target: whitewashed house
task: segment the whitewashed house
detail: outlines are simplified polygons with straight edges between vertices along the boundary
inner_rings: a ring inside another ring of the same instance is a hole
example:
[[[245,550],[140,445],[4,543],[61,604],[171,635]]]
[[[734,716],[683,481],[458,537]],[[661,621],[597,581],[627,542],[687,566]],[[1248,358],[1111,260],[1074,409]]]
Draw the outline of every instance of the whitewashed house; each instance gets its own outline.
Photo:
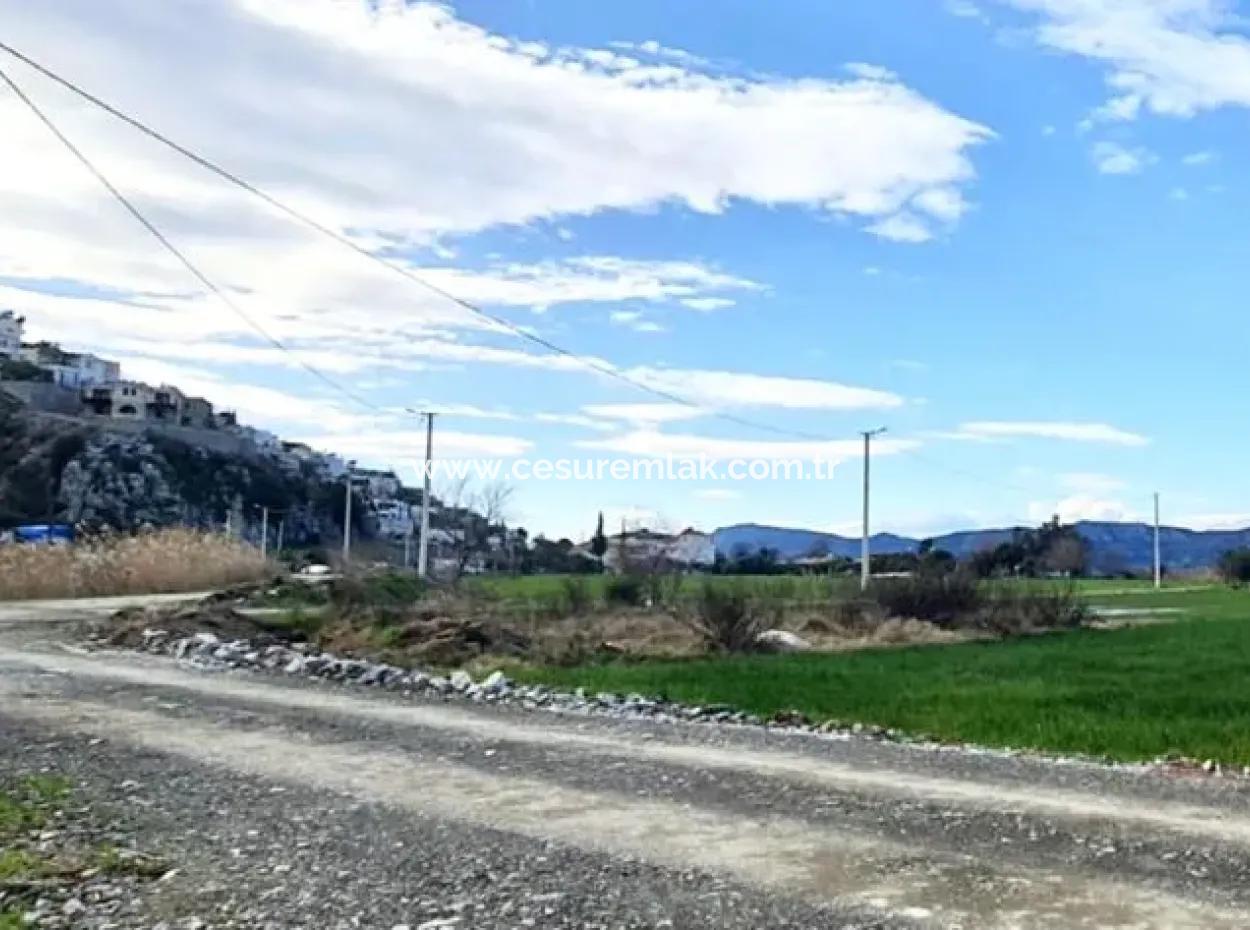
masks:
[[[12,310],[0,311],[0,357],[13,359],[20,357],[25,318],[17,316]]]

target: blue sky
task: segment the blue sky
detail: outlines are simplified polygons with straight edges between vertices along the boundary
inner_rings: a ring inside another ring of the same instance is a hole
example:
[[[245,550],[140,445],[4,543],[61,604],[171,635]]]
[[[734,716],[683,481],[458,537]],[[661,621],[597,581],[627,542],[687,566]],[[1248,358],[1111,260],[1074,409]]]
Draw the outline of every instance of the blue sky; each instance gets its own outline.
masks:
[[[16,62],[2,65],[249,313],[300,357],[369,399],[368,409],[328,389],[205,294],[126,217],[9,94],[0,94],[0,306],[27,314],[31,334],[121,359],[130,375],[203,393],[255,424],[404,472],[421,453],[422,433],[403,408],[440,409],[439,450],[450,457],[637,457],[669,449],[768,458],[819,457],[843,462],[828,481],[517,483],[511,515],[537,531],[584,536],[598,513],[678,528],[752,521],[854,532],[858,517],[858,430],[888,424],[876,464],[877,527],[911,533],[1064,518],[1143,519],[1158,489],[1169,522],[1203,527],[1250,524],[1250,498],[1240,486],[1238,418],[1243,375],[1250,47],[1240,5],[1210,0],[1042,0],[818,2],[465,2],[446,5],[345,0],[222,0],[218,3],[68,0],[0,13],[0,30],[18,48],[383,254],[522,327],[695,405],[686,411],[484,326],[461,309],[305,231],[90,109]],[[720,412],[830,441],[791,441],[718,418]]]

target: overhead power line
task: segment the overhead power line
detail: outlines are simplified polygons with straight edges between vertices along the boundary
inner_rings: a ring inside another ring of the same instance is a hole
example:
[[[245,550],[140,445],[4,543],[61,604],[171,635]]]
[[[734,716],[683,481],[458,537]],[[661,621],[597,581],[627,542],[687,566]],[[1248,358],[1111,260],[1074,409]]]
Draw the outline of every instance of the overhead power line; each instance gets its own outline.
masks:
[[[0,78],[59,141],[127,211],[141,225],[201,284],[264,339],[282,351],[291,355],[305,370],[334,389],[360,404],[375,410],[382,410],[302,359],[280,340],[269,332],[206,275],[124,194],[108,178],[51,120],[43,111],[4,70],[0,68]]]
[[[830,437],[786,428],[740,416],[693,402],[675,392],[660,388],[610,365],[565,348],[469,301],[454,294],[408,268],[390,261],[363,247],[345,235],[281,200],[204,156],[179,143],[7,44],[0,41],[0,49],[81,98],[229,183],[260,199],[288,217],[469,312],[522,339],[665,401],[702,410],[711,416],[733,424],[791,438],[820,442],[835,441]],[[286,351],[290,351],[239,310],[227,296],[206,278],[107,180],[6,75],[5,81],[37,115],[40,119],[144,226],[163,243],[197,279],[247,320],[265,339]],[[323,381],[334,383],[307,363],[300,363]],[[380,409],[339,386],[340,390],[369,407]]]
[[[373,253],[345,235],[310,216],[104,100],[4,42],[0,40],[0,49],[75,95],[225,181],[258,198],[282,214],[463,309],[524,340],[665,401],[697,409],[725,422],[793,439],[824,443],[840,440],[836,437],[781,427],[706,406],[632,376],[611,365],[569,350],[471,302],[454,294],[409,269]],[[269,344],[291,356],[300,367],[334,390],[363,407],[387,415],[395,412],[373,403],[300,357],[296,351],[272,334],[189,259],[52,121],[50,117],[0,68],[0,78],[62,144],[132,216],[199,282]],[[913,449],[904,453],[938,469],[983,484],[991,484],[1029,495],[1033,491],[1012,483],[943,464]]]

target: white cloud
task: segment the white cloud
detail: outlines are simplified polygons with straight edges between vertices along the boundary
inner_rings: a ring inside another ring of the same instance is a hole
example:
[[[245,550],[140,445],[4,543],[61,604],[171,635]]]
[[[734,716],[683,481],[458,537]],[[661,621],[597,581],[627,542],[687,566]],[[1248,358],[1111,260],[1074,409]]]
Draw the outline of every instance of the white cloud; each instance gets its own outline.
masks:
[[[673,261],[640,261],[603,255],[572,258],[563,261],[497,266],[481,272],[446,269],[423,269],[423,276],[456,295],[474,302],[508,306],[544,307],[555,304],[583,302],[611,302],[633,300],[660,301],[677,298],[689,307],[688,300],[724,300],[728,298],[697,297],[710,291],[739,290],[760,290],[761,286],[749,280],[713,270],[695,262]]]
[[[395,467],[416,468],[424,461],[426,437],[425,428],[415,429],[383,429],[307,434],[299,438],[313,447]],[[533,448],[533,443],[520,437],[461,432],[447,429],[436,429],[434,451],[436,459],[492,458],[512,458],[523,456]]]
[[[689,434],[670,434],[644,428],[620,435],[578,442],[581,447],[646,458],[705,459],[721,461],[732,459],[786,461],[816,461],[837,464],[862,456],[862,446],[859,440],[836,440],[821,442],[793,441],[770,441],[730,439]],[[874,446],[874,455],[893,455],[916,448],[919,444],[911,440],[881,439]]]
[[[845,65],[846,71],[855,76],[870,81],[891,82],[897,80],[898,76],[895,72],[882,66],[863,62],[853,62]]]
[[[1091,154],[1099,173],[1110,175],[1124,175],[1140,173],[1145,166],[1156,159],[1148,150],[1138,147],[1131,150],[1115,142],[1100,141],[1093,146]]]
[[[1173,524],[1201,530],[1232,530],[1250,527],[1250,512],[1218,512],[1214,513],[1198,513],[1185,515],[1175,520]],[[1174,521],[1164,521],[1170,524]]]
[[[928,225],[909,212],[900,212],[879,221],[867,227],[868,231],[881,238],[896,242],[916,244],[927,242],[933,238],[933,233]]]
[[[235,170],[298,201],[335,225],[424,236],[614,209],[637,210],[673,201],[702,212],[720,212],[733,200],[812,206],[867,219],[890,215],[926,189],[967,184],[975,175],[967,153],[991,134],[883,74],[840,81],[720,76],[699,70],[698,62],[651,66],[612,52],[517,42],[472,25],[441,4],[318,0],[227,0],[190,9],[140,0],[117,0],[105,9],[91,0],[70,0],[0,13],[6,40],[50,62],[74,62],[73,76],[103,96],[142,111],[149,120],[191,146],[227,158]],[[123,180],[151,198],[209,208],[223,200],[191,169],[154,154],[151,145],[93,118],[74,121],[87,132],[88,147],[125,170]],[[14,152],[37,137],[6,107],[5,127],[18,127],[20,145],[5,147],[4,174],[17,174],[29,193],[29,171],[52,148],[45,142],[23,153]],[[46,183],[66,182],[65,203],[90,189],[62,160],[45,163]],[[233,50],[225,63],[215,49]]]
[[[742,498],[742,492],[726,488],[706,488],[694,491],[694,497],[703,500],[720,502],[735,501]]]
[[[212,401],[217,409],[230,409],[238,412],[241,422],[279,431],[315,426],[333,430],[345,430],[372,426],[389,419],[388,415],[375,413],[363,414],[338,401],[315,395],[292,393],[269,387],[222,378],[214,373],[193,367],[150,359],[122,357],[121,361],[126,376],[153,384],[174,384],[187,395],[204,397]]]
[[[709,312],[732,307],[737,303],[733,299],[717,297],[700,297],[696,298],[688,298],[681,300],[682,305],[701,312]]]
[[[1183,202],[1190,199],[1190,195],[1187,189],[1183,187],[1175,187],[1170,190],[1168,196],[1170,200]]]
[[[1140,515],[1122,501],[1083,495],[1073,495],[1053,503],[1033,502],[1029,505],[1029,514],[1034,523],[1048,520],[1056,514],[1062,523],[1071,523],[1083,520],[1098,521],[1128,522],[1140,520]]]
[[[951,14],[960,18],[973,19],[988,24],[989,19],[980,7],[969,0],[946,0],[945,9]]]
[[[594,419],[590,417],[578,414],[546,413],[537,413],[532,417],[536,422],[561,425],[575,426],[599,431],[610,432],[617,428],[616,424]]]
[[[1216,152],[1208,150],[1204,150],[1187,154],[1182,157],[1182,163],[1187,166],[1192,167],[1204,166],[1213,163],[1217,158]]]
[[[912,201],[912,205],[916,208],[939,220],[949,223],[953,223],[962,217],[967,208],[967,203],[957,190],[950,188],[939,188],[935,187],[920,193]]]
[[[1112,96],[1097,112],[1101,119],[1135,119],[1143,109],[1165,116],[1190,117],[1201,111],[1228,106],[1250,107],[1250,45],[1233,5],[1225,0],[1003,0],[1011,5],[1037,15],[1036,37],[1044,46],[1104,63],[1108,67],[1107,84]]]
[[[724,371],[637,367],[626,372],[632,377],[654,388],[670,392],[692,402],[714,408],[729,407],[770,407],[800,409],[888,409],[903,406],[904,399],[894,393],[820,380],[770,376]]]
[[[613,325],[626,327],[640,333],[654,333],[667,331],[663,325],[647,318],[641,311],[631,310],[620,310],[611,312],[609,319]]]
[[[1146,437],[1102,423],[1041,421],[977,421],[960,424],[959,433],[974,439],[1011,438],[1044,438],[1128,446],[1144,446],[1150,442]]]
[[[596,418],[630,422],[640,424],[654,424],[699,418],[707,413],[699,408],[672,403],[639,403],[635,404],[604,404],[583,406],[583,411],[590,416]]]

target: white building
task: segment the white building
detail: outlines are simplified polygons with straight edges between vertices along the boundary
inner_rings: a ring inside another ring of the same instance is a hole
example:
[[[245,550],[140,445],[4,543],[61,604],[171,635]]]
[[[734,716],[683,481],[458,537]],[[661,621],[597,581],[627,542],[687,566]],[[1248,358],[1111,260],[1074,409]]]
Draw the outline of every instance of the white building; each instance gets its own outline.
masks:
[[[149,385],[131,381],[113,381],[105,384],[92,386],[83,392],[83,403],[96,415],[121,419],[140,420],[147,419],[150,410],[156,401],[156,390]]]
[[[89,353],[79,353],[66,351],[56,344],[47,342],[21,345],[19,354],[22,359],[51,373],[55,383],[62,387],[77,390],[118,382],[121,376],[120,365],[116,362],[104,359]]]
[[[366,469],[357,469],[354,476],[354,480],[368,485],[370,496],[375,500],[391,500],[396,498],[402,489],[402,482],[393,472],[389,472]]]
[[[393,539],[403,539],[413,534],[415,530],[415,524],[413,508],[409,505],[400,501],[385,501],[375,505],[373,512],[376,519],[380,535]]]
[[[25,320],[23,317],[19,317],[11,310],[0,311],[0,357],[11,358],[18,358],[21,352],[22,337]]]
[[[666,553],[668,560],[681,565],[696,566],[708,566],[715,563],[715,544],[712,536],[692,529],[687,529],[673,539]]]
[[[324,476],[332,480],[337,480],[346,476],[349,471],[349,467],[346,460],[338,455],[326,453],[318,453],[316,464]]]
[[[262,454],[277,457],[283,452],[282,443],[279,437],[273,433],[268,431],[249,426],[238,426],[233,429],[237,434],[249,442]]]

